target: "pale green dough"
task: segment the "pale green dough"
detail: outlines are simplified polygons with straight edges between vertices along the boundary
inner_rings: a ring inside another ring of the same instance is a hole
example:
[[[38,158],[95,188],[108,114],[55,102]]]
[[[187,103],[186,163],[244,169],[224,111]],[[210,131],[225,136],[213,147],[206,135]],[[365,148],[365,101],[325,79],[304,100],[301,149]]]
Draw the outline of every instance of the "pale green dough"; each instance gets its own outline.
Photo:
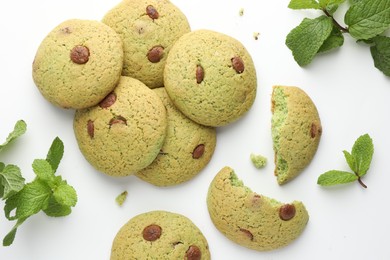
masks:
[[[207,203],[209,214],[213,223],[218,230],[229,239],[236,243],[245,247],[260,251],[265,251],[272,250],[286,246],[291,243],[301,235],[309,219],[308,213],[302,202],[294,201],[289,204],[284,204],[261,194],[257,194],[247,187],[242,182],[230,167],[224,167],[217,174],[211,183],[208,190]],[[287,205],[295,209],[295,213],[290,219],[285,220],[280,217],[280,210]]]
[[[184,259],[198,259],[207,260],[211,259],[207,241],[198,227],[188,218],[180,214],[164,211],[150,211],[136,216],[132,218],[119,230],[114,239],[112,246],[110,260],[149,259],[161,260]],[[160,228],[160,237],[152,241],[145,240],[143,235],[145,228],[154,225]],[[193,257],[186,257],[189,255]]]
[[[43,96],[49,101],[55,105],[64,108],[82,109],[93,106],[100,102],[106,95],[114,89],[121,75],[123,64],[123,48],[121,39],[115,31],[108,26],[100,22],[89,20],[72,19],[63,22],[53,29],[43,40],[38,48],[33,64],[32,76],[36,85]],[[89,51],[88,62],[81,64],[76,63],[71,60],[71,52],[75,46],[81,46],[86,47]]]
[[[167,60],[164,72],[164,83],[168,93],[173,102],[187,117],[200,124],[216,127],[228,125],[242,117],[251,107],[256,97],[257,83],[257,77],[253,61],[249,53],[243,45],[237,40],[227,35],[218,32],[207,30],[197,30],[186,34],[179,39],[172,48]],[[235,66],[233,61],[237,61],[241,59],[240,66]]]
[[[275,173],[279,184],[283,184],[291,180],[300,174],[303,170],[312,160],[317,150],[322,133],[322,127],[319,115],[316,107],[308,95],[301,89],[297,87],[279,86],[274,86],[272,96],[272,130],[273,146],[275,153]]]

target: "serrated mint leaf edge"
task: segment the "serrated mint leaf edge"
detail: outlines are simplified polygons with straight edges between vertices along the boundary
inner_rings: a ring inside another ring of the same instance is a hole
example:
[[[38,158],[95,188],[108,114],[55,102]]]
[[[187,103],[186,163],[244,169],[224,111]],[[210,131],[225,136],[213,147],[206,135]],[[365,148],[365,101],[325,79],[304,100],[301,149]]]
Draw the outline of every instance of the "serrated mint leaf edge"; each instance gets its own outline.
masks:
[[[322,186],[331,186],[340,184],[344,184],[352,182],[358,180],[358,176],[352,173],[344,171],[334,170],[330,170],[320,175],[317,180],[317,184],[321,185]]]
[[[333,28],[333,24],[330,18],[324,15],[314,19],[304,18],[302,22],[296,27],[292,29],[288,35],[287,35],[285,43],[292,52],[293,56],[295,60],[300,66],[304,66],[310,64],[327,38],[328,38],[331,33]],[[326,27],[325,30],[317,27]],[[306,43],[307,44],[302,44],[302,41]]]
[[[374,147],[372,139],[368,134],[363,134],[365,135],[360,136],[355,142],[352,148],[351,154],[354,158],[355,160],[356,170],[356,174],[360,177],[364,176],[366,174],[370,167],[374,151]]]
[[[0,145],[0,151],[10,143],[14,140],[22,135],[26,132],[27,128],[26,122],[22,120],[18,120],[15,124],[13,131],[10,133],[9,134],[4,143]]]
[[[365,40],[376,36],[382,33],[387,30],[390,26],[390,21],[389,17],[390,13],[390,2],[387,0],[372,0],[370,1],[358,1],[352,5],[347,11],[344,18],[344,22],[349,26],[349,31],[350,35],[356,39],[361,40]],[[369,12],[374,8],[380,12],[373,13]],[[382,6],[383,2],[385,6]],[[374,20],[375,16],[377,18]]]
[[[25,184],[25,180],[22,176],[20,168],[18,166],[10,164],[10,165],[5,166],[1,172],[0,173],[0,184],[2,187],[1,191],[2,191],[0,195],[4,200],[15,194],[21,190],[22,190]]]
[[[318,2],[314,0],[291,0],[288,6],[288,8],[296,10],[303,9],[320,9],[320,6]]]
[[[49,149],[46,159],[50,164],[54,172],[55,173],[62,159],[64,152],[64,145],[62,141],[59,137],[56,137],[53,141]]]
[[[378,36],[372,39],[374,45],[370,47],[370,49],[371,55],[374,61],[374,66],[379,70],[386,75],[390,77],[390,37],[382,36]]]

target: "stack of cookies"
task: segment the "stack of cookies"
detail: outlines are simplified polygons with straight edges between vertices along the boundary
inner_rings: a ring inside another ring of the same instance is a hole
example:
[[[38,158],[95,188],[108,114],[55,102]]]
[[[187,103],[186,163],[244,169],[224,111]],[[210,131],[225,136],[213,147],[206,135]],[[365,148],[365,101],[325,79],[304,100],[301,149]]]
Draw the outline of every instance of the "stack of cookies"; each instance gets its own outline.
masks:
[[[52,30],[42,42],[37,51],[33,66],[33,79],[41,94],[51,103],[62,108],[75,110],[73,125],[79,148],[86,159],[96,170],[108,175],[118,177],[134,175],[147,182],[157,186],[172,186],[188,181],[201,172],[211,159],[216,146],[216,128],[228,125],[238,120],[250,109],[256,97],[257,81],[253,60],[243,45],[232,37],[210,30],[200,30],[192,31],[185,15],[168,0],[124,0],[106,13],[101,22],[75,19],[65,21]],[[289,244],[301,234],[309,218],[307,211],[301,202],[284,204],[253,192],[241,183],[231,168],[225,167],[215,177],[209,188],[207,203],[210,216],[217,229],[234,242],[249,248],[261,251],[275,249]],[[209,259],[210,255],[207,242],[198,228],[189,220],[183,216],[168,212],[153,211],[132,218],[118,233],[113,244],[111,259],[145,258],[172,259]],[[272,96],[272,135],[274,142],[276,169],[279,185],[287,182],[297,176],[313,157],[318,145],[322,129],[316,108],[308,96],[297,88],[276,86]],[[142,245],[152,250],[142,249]]]
[[[257,85],[255,67],[249,54],[241,43],[229,36],[210,30],[192,31],[185,15],[168,0],[123,0],[103,17],[102,22],[82,20],[68,20],[55,27],[43,41],[38,49],[33,66],[33,78],[42,95],[53,104],[63,108],[75,109],[74,130],[79,147],[88,162],[99,171],[112,176],[123,176],[134,175],[156,186],[172,186],[190,180],[202,170],[210,161],[216,146],[216,127],[224,126],[237,120],[249,110],[255,99]]]

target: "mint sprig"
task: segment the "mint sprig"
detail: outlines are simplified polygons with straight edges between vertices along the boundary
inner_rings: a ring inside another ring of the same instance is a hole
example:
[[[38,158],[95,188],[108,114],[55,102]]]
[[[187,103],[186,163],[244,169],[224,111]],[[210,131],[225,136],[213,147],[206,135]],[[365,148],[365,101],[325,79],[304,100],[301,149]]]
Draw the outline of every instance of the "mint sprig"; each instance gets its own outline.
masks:
[[[20,169],[18,166],[10,164],[11,165],[6,165],[2,162],[0,162],[0,198],[4,200],[15,194],[23,188],[25,179],[22,177]],[[26,132],[27,127],[26,123],[22,120],[18,120],[15,125],[13,130],[8,136],[3,144],[0,145],[0,152],[13,141],[22,135]]]
[[[367,134],[366,134],[359,137],[355,142],[350,153],[344,150],[343,152],[346,160],[352,172],[341,171],[339,170],[334,170],[328,171],[319,176],[317,183],[322,186],[329,186],[348,183],[358,181],[362,187],[367,188],[367,186],[363,183],[362,178],[366,174],[369,169],[372,159],[374,151],[373,143],[371,137]]]
[[[34,160],[32,167],[36,176],[33,181],[23,186],[21,190],[6,199],[4,210],[6,218],[10,220],[16,220],[16,223],[9,233],[3,238],[3,246],[8,246],[13,243],[17,230],[21,224],[25,222],[29,217],[41,211],[50,216],[56,217],[65,216],[71,213],[71,207],[75,206],[77,202],[77,195],[75,189],[59,176],[54,175],[63,156],[64,147],[62,142],[57,136],[53,141],[48,153],[45,159],[38,159]]]
[[[294,58],[300,66],[305,66],[311,63],[317,54],[341,47],[344,42],[344,34],[348,34],[358,41],[368,43],[371,47],[371,53],[375,67],[382,71],[385,75],[390,76],[390,38],[382,34],[390,27],[390,0],[348,0],[349,7],[345,14],[344,19],[345,26],[341,25],[334,17],[334,13],[345,0],[291,0],[288,7],[295,10],[308,9],[312,9],[321,11],[322,15],[314,19],[310,19],[306,18],[286,36],[286,45],[292,52]]]

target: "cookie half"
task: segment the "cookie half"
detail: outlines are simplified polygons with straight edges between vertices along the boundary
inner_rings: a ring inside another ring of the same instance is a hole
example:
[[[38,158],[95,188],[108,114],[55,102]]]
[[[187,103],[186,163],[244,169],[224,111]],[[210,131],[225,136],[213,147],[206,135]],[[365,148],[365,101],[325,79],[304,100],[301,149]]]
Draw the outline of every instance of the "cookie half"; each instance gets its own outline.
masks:
[[[216,127],[226,125],[237,120],[249,110],[253,103],[256,95],[257,83],[256,73],[252,59],[250,55],[243,45],[237,40],[227,35],[218,32],[207,30],[198,30],[186,34],[179,39],[172,48],[168,56],[164,72],[164,83],[168,93],[173,102],[187,117],[200,124]]]
[[[308,213],[304,206],[301,202],[297,201],[288,204],[284,204],[268,197],[253,192],[239,180],[233,169],[225,166],[215,177],[210,185],[207,198],[207,204],[210,217],[216,228],[229,239],[236,243],[245,247],[260,251],[265,251],[272,250],[286,246],[296,239],[303,231],[308,221],[309,217]]]
[[[159,154],[152,164],[137,173],[136,176],[156,186],[170,186],[182,183],[191,179],[199,173],[210,161],[215,149],[216,143],[216,129],[214,128],[201,125],[189,119],[185,116],[174,106],[166,92],[165,88],[152,89],[162,100],[166,108],[167,112],[168,125],[166,138]]]
[[[80,149],[82,153],[92,166],[104,173],[113,176],[124,176],[132,174],[148,166],[157,156],[164,142],[166,134],[167,121],[165,108],[160,98],[153,91],[140,81],[129,77],[121,77],[118,85],[109,95],[96,106],[86,109],[76,111],[74,119],[74,131]]]
[[[38,48],[33,64],[33,68],[32,75],[35,83],[42,95],[49,101],[55,105],[64,108],[82,109],[93,106],[100,102],[106,95],[114,89],[120,77],[123,64],[123,48],[121,39],[115,31],[108,26],[98,21],[73,19],[65,21],[52,30],[44,39]]]
[[[167,0],[124,0],[108,12],[107,12],[102,21],[113,29],[121,36],[124,46],[124,63],[122,75],[129,76],[138,79],[151,88],[163,87],[163,71],[168,54],[172,46],[177,39],[184,34],[190,31],[190,27],[186,17],[180,10],[180,9]]]
[[[206,260],[210,259],[210,255],[207,240],[199,229],[191,220],[184,216],[179,214],[165,211],[151,211],[136,216],[131,219],[119,230],[114,239],[111,251],[111,260],[146,259],[169,259]]]
[[[308,95],[301,89],[297,87],[281,86],[274,86],[272,94],[272,129],[273,147],[275,154],[275,173],[279,184],[283,184],[291,180],[301,173],[304,168],[310,163],[316,152],[319,144],[322,133],[322,127],[319,115],[316,106]]]

